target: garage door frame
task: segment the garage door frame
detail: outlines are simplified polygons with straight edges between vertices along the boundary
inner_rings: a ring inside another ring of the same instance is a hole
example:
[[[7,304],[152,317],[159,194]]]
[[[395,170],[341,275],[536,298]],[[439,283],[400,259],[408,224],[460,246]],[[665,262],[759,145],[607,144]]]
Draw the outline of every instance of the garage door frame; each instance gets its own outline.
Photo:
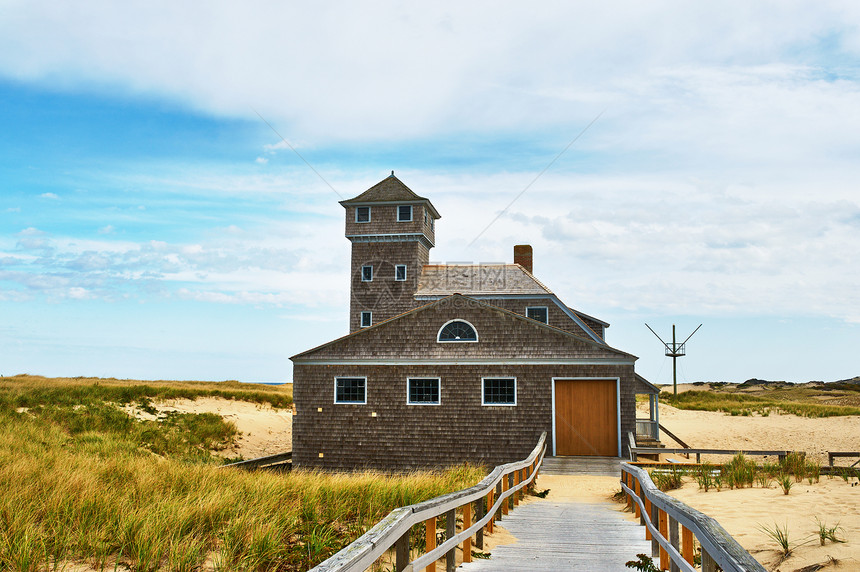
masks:
[[[617,441],[617,452],[616,456],[621,457],[621,443],[622,439],[621,432],[621,414],[620,377],[599,377],[588,376],[584,377],[552,377],[552,408],[551,408],[552,422],[553,456],[556,456],[557,439],[556,428],[556,381],[598,380],[607,381],[616,381],[616,419]]]

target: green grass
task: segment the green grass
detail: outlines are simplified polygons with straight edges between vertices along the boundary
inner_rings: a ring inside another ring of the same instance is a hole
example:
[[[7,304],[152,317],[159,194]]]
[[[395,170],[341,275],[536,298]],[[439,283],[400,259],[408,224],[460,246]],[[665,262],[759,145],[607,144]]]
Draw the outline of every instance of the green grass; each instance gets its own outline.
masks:
[[[372,473],[349,474],[245,472],[218,468],[222,460],[211,453],[234,439],[236,429],[216,415],[163,415],[160,421],[133,420],[116,405],[198,389],[208,392],[215,388],[180,386],[173,392],[167,384],[67,380],[52,388],[49,381],[0,379],[0,526],[0,570],[32,570],[61,569],[68,562],[84,562],[98,570],[197,570],[207,560],[219,570],[304,570],[315,565],[356,538],[394,508],[418,502],[474,484],[485,474],[481,468],[458,467],[442,472],[395,476]]]
[[[661,394],[661,401],[680,409],[714,411],[719,411],[734,415],[749,415],[753,414],[768,415],[771,411],[815,418],[852,415],[860,415],[860,407],[841,405],[834,405],[794,400],[811,397],[797,390],[794,394],[788,391],[767,396],[719,391],[686,391],[676,395],[668,393]]]
[[[17,408],[27,408],[48,403],[59,406],[79,406],[83,404],[109,402],[123,404],[145,403],[152,399],[196,399],[200,397],[217,397],[242,400],[282,408],[292,405],[292,386],[270,386],[255,384],[242,384],[236,381],[213,382],[179,381],[143,381],[96,378],[49,378],[24,374],[11,377],[0,377],[0,406],[5,405]]]

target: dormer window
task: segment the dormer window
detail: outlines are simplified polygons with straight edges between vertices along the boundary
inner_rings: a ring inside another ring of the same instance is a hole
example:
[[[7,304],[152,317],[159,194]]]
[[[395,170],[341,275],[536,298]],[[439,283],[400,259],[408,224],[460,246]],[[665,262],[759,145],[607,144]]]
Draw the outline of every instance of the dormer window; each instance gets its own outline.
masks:
[[[477,332],[471,324],[462,320],[453,320],[443,325],[438,334],[437,342],[478,342]]]
[[[412,205],[399,205],[397,211],[398,213],[397,218],[398,222],[412,222]]]
[[[371,218],[371,206],[360,206],[356,207],[355,214],[355,221],[358,223],[363,223],[370,222]]]
[[[544,306],[542,307],[526,307],[526,313],[527,317],[536,321],[548,324],[548,308]]]

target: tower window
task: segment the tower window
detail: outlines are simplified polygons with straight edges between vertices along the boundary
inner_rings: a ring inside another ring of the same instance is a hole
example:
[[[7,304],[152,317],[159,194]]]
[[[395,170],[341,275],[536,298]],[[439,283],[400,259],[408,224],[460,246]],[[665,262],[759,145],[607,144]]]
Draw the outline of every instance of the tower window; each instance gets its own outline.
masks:
[[[361,311],[361,328],[372,326],[372,311]]]
[[[355,215],[355,219],[357,223],[370,222],[371,218],[371,207],[367,206],[360,206],[356,208]]]
[[[407,265],[396,265],[395,270],[395,280],[400,281],[405,281],[407,277]]]
[[[454,320],[445,324],[439,331],[437,341],[442,342],[478,342],[477,332],[472,325],[465,321],[459,320]]]
[[[408,222],[412,221],[412,205],[402,205],[398,207],[398,222]]]
[[[373,265],[368,265],[366,266],[362,266],[361,273],[361,281],[369,282],[373,280]]]
[[[548,324],[548,311],[547,307],[526,307],[526,316],[529,318],[542,323]]]

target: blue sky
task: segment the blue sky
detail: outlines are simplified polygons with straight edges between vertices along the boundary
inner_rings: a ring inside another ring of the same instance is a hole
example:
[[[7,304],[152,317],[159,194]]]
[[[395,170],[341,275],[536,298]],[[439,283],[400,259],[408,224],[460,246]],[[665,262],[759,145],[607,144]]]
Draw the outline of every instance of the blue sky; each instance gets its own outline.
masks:
[[[680,2],[608,2],[596,8],[553,1],[536,5],[372,2],[315,6],[266,2],[187,4],[149,2],[67,4],[4,1],[0,25],[0,374],[93,375],[129,378],[291,380],[289,356],[347,332],[349,242],[344,238],[341,200],[358,194],[394,170],[409,187],[430,199],[441,213],[433,261],[511,261],[513,244],[532,243],[537,276],[571,306],[610,322],[609,343],[640,358],[636,370],[655,383],[671,382],[671,364],[644,322],[667,338],[674,323],[683,337],[704,322],[679,364],[681,381],[746,379],[833,380],[860,375],[860,264],[860,8],[846,2],[727,2],[712,7]],[[473,239],[597,116],[597,121],[472,245]],[[321,179],[259,118],[258,112],[321,174]]]

